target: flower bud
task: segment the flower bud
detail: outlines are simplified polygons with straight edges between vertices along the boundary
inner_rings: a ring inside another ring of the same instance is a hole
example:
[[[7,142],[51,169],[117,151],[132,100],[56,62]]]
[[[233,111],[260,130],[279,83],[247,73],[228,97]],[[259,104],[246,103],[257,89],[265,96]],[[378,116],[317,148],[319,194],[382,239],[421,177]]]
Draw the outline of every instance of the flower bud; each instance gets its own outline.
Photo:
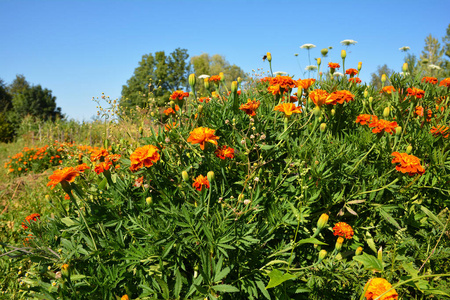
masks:
[[[317,229],[321,230],[322,229],[325,227],[328,221],[329,217],[327,214],[323,213],[318,220],[317,225]]]
[[[401,126],[397,126],[395,129],[396,135],[401,135],[402,131],[402,127]]]
[[[200,114],[203,110],[203,105],[198,105],[198,111]]]
[[[335,245],[335,249],[336,251],[340,251],[342,247],[343,241],[344,243],[344,238],[342,237],[338,237],[337,241]]]
[[[173,107],[175,106],[175,103],[172,99],[169,103],[170,107],[174,108]]]
[[[238,83],[237,81],[233,81],[231,85],[231,91],[233,94],[237,93]]]
[[[355,252],[356,257],[357,256],[362,254],[363,248],[362,247],[358,247]]]
[[[317,58],[317,65],[320,66],[321,64],[321,58]]]
[[[146,200],[147,205],[151,205],[152,203],[152,197],[147,197]]]
[[[346,55],[346,50],[341,50],[341,58],[344,59],[345,59],[347,54]]]
[[[152,112],[149,114],[153,117],[156,115],[154,114],[156,113]]]
[[[386,74],[382,74],[381,78],[381,82],[384,84],[386,82],[387,78]]]
[[[369,97],[369,100],[368,98],[370,105],[373,101],[373,97]]]
[[[368,90],[366,89],[364,92],[364,98],[367,98],[368,94]]]
[[[182,171],[182,177],[183,181],[187,182],[189,179],[189,177],[187,171]]]
[[[390,114],[390,110],[389,106],[385,108],[383,112],[383,115],[386,119]]]
[[[267,55],[267,59],[270,63],[272,61],[272,57],[270,52],[267,52],[266,57]]]
[[[402,70],[404,73],[408,71],[408,63],[405,62],[402,67]]]
[[[334,116],[336,112],[335,109],[332,109],[331,111],[331,115]]]
[[[209,90],[210,88],[210,84],[208,78],[204,78],[204,86],[206,90]]]
[[[238,197],[238,202],[242,202],[244,198],[244,195],[242,194],[241,193]]]
[[[69,277],[69,265],[67,264],[63,264],[61,267],[61,272],[62,276],[66,278]]]
[[[142,135],[143,131],[143,127],[141,126],[140,125],[139,130],[140,135]]]
[[[408,145],[406,149],[406,153],[409,154],[412,152],[412,146],[410,145]]]
[[[315,108],[314,106],[313,113],[316,117],[320,117],[321,115],[321,111],[320,107],[316,106]]]
[[[321,51],[322,56],[324,56],[325,57],[328,53],[328,48],[323,48]]]
[[[190,74],[189,77],[189,84],[193,90],[194,90],[194,89],[196,82],[196,77],[194,73],[192,74]]]
[[[242,82],[242,78],[240,77],[239,78],[238,76],[237,81],[239,84]]]
[[[224,74],[225,73],[221,72],[219,73],[220,79],[223,83],[225,79]]]
[[[319,261],[321,261],[326,257],[327,253],[327,251],[323,249],[319,252]]]
[[[320,126],[320,130],[321,132],[325,132],[327,124],[325,123],[321,123]]]
[[[210,183],[214,181],[215,177],[215,175],[213,171],[209,171],[207,174],[207,178]]]
[[[382,247],[380,247],[377,253],[377,257],[380,262],[382,262]]]
[[[361,70],[362,66],[362,62],[359,62],[358,65],[357,70],[358,68],[358,72]]]

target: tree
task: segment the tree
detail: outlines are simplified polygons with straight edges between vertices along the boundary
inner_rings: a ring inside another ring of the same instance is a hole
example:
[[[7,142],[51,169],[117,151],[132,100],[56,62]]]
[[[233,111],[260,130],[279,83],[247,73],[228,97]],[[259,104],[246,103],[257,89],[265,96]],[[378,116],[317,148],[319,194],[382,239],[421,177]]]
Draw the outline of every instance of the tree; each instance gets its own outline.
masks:
[[[9,110],[12,109],[12,97],[10,93],[8,92],[7,87],[3,80],[1,78],[0,81],[0,113],[4,113]]]
[[[424,72],[423,76],[433,76],[438,77],[442,73],[441,70],[444,66],[443,53],[444,55],[444,48],[441,48],[439,41],[430,34],[430,35],[425,38],[425,46],[420,57],[420,61],[424,66]]]
[[[385,74],[387,78],[387,80],[384,85],[385,86],[390,85],[389,77],[393,74],[393,70],[389,68],[385,63],[383,66],[379,66],[377,67],[377,71],[371,74],[371,79],[370,84],[374,89],[378,90],[382,88],[382,84],[381,79],[382,75]]]
[[[0,142],[7,142],[11,141],[14,135],[14,127],[8,119],[8,113],[12,108],[12,96],[8,93],[6,85],[2,79],[0,79]]]
[[[14,96],[21,93],[30,88],[30,85],[26,80],[24,75],[20,74],[21,75],[16,75],[16,77],[12,83],[8,86],[8,92],[13,96]]]
[[[223,55],[217,54],[211,56],[206,53],[191,58],[191,64],[197,77],[201,75],[217,75],[221,72],[223,72],[225,77],[225,81],[228,88],[231,86],[231,82],[237,80],[238,77],[241,77],[244,81],[247,77],[243,70],[239,67],[235,65],[230,65]],[[203,80],[199,80],[196,87],[200,94],[205,94],[206,91],[204,87]]]
[[[446,36],[443,37],[442,40],[444,44],[443,48],[445,57],[447,58],[444,61],[443,66],[445,70],[444,73],[444,77],[449,77],[450,75],[450,60],[449,62],[450,56],[450,24],[449,24],[446,31]]]
[[[134,107],[138,106],[142,108],[147,106],[147,101],[151,92],[157,100],[157,105],[162,107],[168,99],[170,94],[175,90],[180,89],[187,84],[189,66],[187,60],[189,56],[186,49],[177,48],[167,57],[164,51],[156,52],[154,55],[151,53],[143,55],[138,67],[135,70],[133,75],[122,88],[122,96],[120,102],[121,106],[126,107]]]

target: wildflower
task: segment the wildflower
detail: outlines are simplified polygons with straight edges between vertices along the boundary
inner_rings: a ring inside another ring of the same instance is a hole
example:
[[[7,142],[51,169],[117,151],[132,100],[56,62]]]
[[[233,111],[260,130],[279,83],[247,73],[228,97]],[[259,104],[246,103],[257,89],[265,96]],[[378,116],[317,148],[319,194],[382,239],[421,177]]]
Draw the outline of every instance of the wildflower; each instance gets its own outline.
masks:
[[[300,80],[302,79],[298,80],[297,81],[297,87],[303,89],[305,91],[309,89],[315,82],[317,80],[313,79],[306,79]]]
[[[392,86],[386,86],[385,88],[384,86],[380,92],[380,93],[393,94],[391,93],[396,91],[394,87]]]
[[[421,106],[417,106],[415,109],[415,114],[418,116],[422,117],[424,114],[424,108]]]
[[[428,64],[428,67],[433,70],[439,70],[442,68],[437,65],[433,64],[432,64]]]
[[[329,64],[328,62],[328,67],[333,70],[335,69],[339,69],[340,67],[341,66],[337,63],[334,63],[330,62]]]
[[[317,47],[313,44],[303,44],[303,45],[299,47],[302,49],[307,49],[307,50]]]
[[[281,75],[279,76],[286,75],[287,75],[287,72],[281,71],[277,71],[272,73],[276,76]]]
[[[219,75],[214,75],[209,78],[209,82],[219,83],[221,80],[221,76]]]
[[[334,76],[335,76],[338,77],[336,76],[343,77],[344,75],[344,74],[339,72],[334,72]]]
[[[203,102],[207,103],[212,99],[208,97],[202,97],[198,99],[198,101],[203,103]]]
[[[392,155],[394,158],[391,163],[396,163],[400,164],[396,166],[396,170],[397,170],[403,173],[408,173],[411,177],[415,174],[423,175],[422,174],[426,171],[420,163],[420,159],[414,156],[415,155],[410,155],[406,153],[393,152]]]
[[[346,90],[338,90],[340,91],[336,91],[329,95],[329,97],[328,101],[332,101],[331,104],[336,105],[337,103],[342,104],[345,102],[349,103],[347,102],[353,101],[355,96],[350,92]]]
[[[174,109],[170,107],[163,111],[166,116],[167,116],[171,114],[176,114],[176,111],[179,111],[179,106],[177,105],[175,105],[175,111]]]
[[[221,159],[227,159],[225,158],[233,159],[234,157],[234,149],[225,145],[224,145],[220,148],[219,148],[214,152],[217,157]]]
[[[137,148],[130,156],[131,166],[130,165],[130,170],[134,172],[145,166],[146,167],[150,167],[160,159],[160,156],[158,152],[158,148],[152,145],[145,145],[145,146]]]
[[[450,134],[450,128],[446,126],[442,125],[438,125],[437,127],[433,126],[430,131],[435,137],[441,135],[444,137],[442,138],[448,138]]]
[[[247,103],[243,104],[238,108],[243,111],[250,116],[254,116],[257,114],[255,113],[256,109],[260,106],[260,101],[258,101],[249,99],[248,98]]]
[[[350,75],[350,77],[352,77],[358,74],[359,73],[358,70],[351,68],[349,70],[348,68],[345,72],[345,74]]]
[[[196,190],[201,191],[203,189],[203,185],[204,186],[209,189],[210,187],[209,181],[208,181],[207,177],[202,176],[204,175],[200,175],[194,180],[194,183],[192,185]]]
[[[110,161],[103,161],[105,162],[101,162],[94,167],[94,170],[98,175],[104,172],[105,171],[109,170],[110,166],[112,166],[112,162]]]
[[[358,42],[350,39],[345,39],[347,40],[344,40],[340,42],[341,44],[347,46],[354,45]]]
[[[383,295],[380,299],[381,300],[391,300],[398,299],[398,295],[395,289],[389,290],[393,287],[392,286],[388,281],[382,278],[373,278],[366,283],[365,288],[366,292],[364,296],[366,297],[366,300],[374,300],[387,291],[390,290],[390,291]]]
[[[419,99],[423,97],[424,95],[424,91],[420,89],[414,88],[415,87],[411,88],[408,88],[407,91],[408,92],[407,96],[413,96]]]
[[[187,142],[189,142],[193,144],[200,144],[200,148],[204,151],[206,141],[207,142],[212,143],[216,145],[217,145],[217,141],[219,137],[214,135],[215,131],[216,130],[204,127],[198,127],[193,130],[190,134],[189,139],[188,137]]]
[[[295,104],[291,103],[282,103],[282,104],[275,106],[274,111],[279,111],[284,113],[286,117],[290,117],[293,113],[301,113],[301,107],[296,107]]]
[[[317,229],[319,230],[323,229],[326,225],[328,221],[329,217],[327,214],[323,213],[318,220],[317,225]]]
[[[102,161],[105,158],[109,156],[109,152],[105,149],[101,148],[103,149],[95,150],[91,153],[91,161],[93,162],[98,160]]]
[[[450,78],[444,78],[446,79],[442,79],[439,85],[439,86],[443,86],[450,87]]]
[[[64,182],[62,181],[72,182],[74,181],[76,177],[80,175],[80,171],[79,171],[75,168],[71,167],[67,167],[65,168],[59,171],[59,169],[54,171],[52,175],[49,176],[50,182],[46,184],[51,187],[52,190],[58,183]]]
[[[362,247],[358,247],[355,252],[356,257],[357,256],[362,254],[363,248]]]
[[[88,167],[86,163],[82,163],[84,164],[81,164],[74,168],[79,172],[83,172],[88,169],[90,169],[89,165]]]
[[[305,67],[305,70],[308,71],[314,71],[318,69],[319,68],[315,65],[309,65]]]
[[[271,62],[272,61],[272,57],[270,52],[267,52],[266,55],[268,61]]]
[[[120,300],[129,300],[129,298],[127,294],[126,294],[122,296]]]
[[[326,256],[327,255],[327,251],[323,249],[319,252],[319,258],[318,256],[319,261],[323,260]]]
[[[342,237],[338,237],[335,245],[335,249],[336,251],[340,251],[342,247],[344,240],[344,238]]]
[[[352,77],[351,79],[350,77],[348,81],[351,82],[355,82],[353,83],[357,84],[361,83],[361,79],[357,77]]]
[[[136,179],[134,184],[132,185],[135,187],[141,187],[143,183],[144,177],[142,176]]]
[[[178,127],[178,124],[175,122],[171,123],[173,124],[165,124],[165,131],[168,131],[177,127]]]
[[[211,76],[209,75],[204,74],[197,77],[200,79],[203,79],[208,78]]]
[[[381,119],[380,119],[376,121],[372,121],[369,125],[370,128],[374,128],[372,130],[373,133],[379,133],[383,131],[384,131],[391,134],[391,135],[395,132],[395,128],[398,126],[397,122],[392,122]]]
[[[320,107],[321,106],[325,104],[330,104],[333,102],[328,99],[329,95],[325,90],[320,89],[316,89],[309,93],[309,98],[313,101],[315,105]]]
[[[401,50],[399,51],[405,52],[411,49],[410,48],[409,46],[404,46],[398,49]]]
[[[272,85],[274,86],[269,86],[267,89],[268,91],[274,95],[281,94],[281,90],[279,85]]]
[[[175,100],[182,100],[187,97],[189,97],[189,93],[185,92],[184,92],[181,90],[177,90],[175,91],[171,94],[170,99]]]
[[[354,232],[351,226],[344,222],[337,222],[333,228],[334,234],[335,236],[339,236],[343,237],[347,239],[352,239]]]
[[[282,89],[283,91],[283,92],[296,87],[296,81],[295,81],[289,76],[282,76],[278,75],[278,76],[270,78],[270,80],[269,82],[271,86],[274,86],[278,85],[281,91]]]
[[[438,81],[437,78],[433,77],[429,77],[425,76],[426,77],[423,77],[421,81],[423,82],[425,81],[426,83],[437,84]]]
[[[21,225],[23,229],[28,229],[28,227],[27,225],[31,223],[33,221],[35,222],[39,220],[40,218],[40,214],[36,213],[34,213],[26,217],[24,221]]]

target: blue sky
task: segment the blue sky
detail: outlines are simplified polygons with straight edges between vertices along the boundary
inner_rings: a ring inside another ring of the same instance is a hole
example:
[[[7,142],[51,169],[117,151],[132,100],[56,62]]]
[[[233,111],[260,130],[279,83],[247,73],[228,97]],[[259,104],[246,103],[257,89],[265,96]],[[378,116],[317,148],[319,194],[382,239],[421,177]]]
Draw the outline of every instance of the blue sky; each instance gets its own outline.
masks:
[[[262,55],[269,51],[273,57],[273,71],[285,71],[297,78],[308,78],[303,69],[309,64],[307,51],[298,47],[309,42],[318,47],[311,50],[311,60],[320,56],[320,48],[333,47],[325,61],[340,62],[340,50],[345,48],[339,42],[345,39],[353,39],[359,43],[348,48],[346,68],[356,67],[360,60],[363,64],[360,78],[364,81],[370,81],[370,74],[380,65],[386,64],[396,71],[401,71],[404,54],[398,50],[403,46],[409,46],[412,53],[419,55],[423,49],[425,36],[431,34],[441,41],[450,22],[450,1],[282,1],[245,1],[169,1],[94,1],[46,1],[0,0],[0,26],[2,30],[0,49],[0,77],[8,84],[12,82],[17,74],[23,74],[29,82],[50,89],[57,98],[57,104],[68,117],[81,121],[89,121],[96,113],[96,105],[91,98],[101,96],[102,92],[114,99],[120,97],[122,87],[132,75],[142,55],[164,50],[168,54],[178,47],[187,49],[190,57],[204,53],[224,55],[231,64],[236,64],[249,73],[260,68],[268,70],[268,63],[262,61]]]

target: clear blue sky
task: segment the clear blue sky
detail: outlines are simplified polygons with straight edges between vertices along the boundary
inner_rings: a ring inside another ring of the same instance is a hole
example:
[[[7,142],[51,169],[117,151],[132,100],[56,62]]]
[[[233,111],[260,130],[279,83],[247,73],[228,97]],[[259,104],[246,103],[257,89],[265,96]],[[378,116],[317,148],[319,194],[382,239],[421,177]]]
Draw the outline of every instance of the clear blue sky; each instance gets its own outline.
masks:
[[[261,68],[268,70],[268,62],[262,63],[262,55],[269,51],[273,57],[273,71],[285,71],[297,78],[308,78],[303,69],[309,64],[307,51],[299,48],[302,44],[311,43],[318,47],[311,50],[311,60],[320,56],[320,49],[333,46],[326,61],[340,62],[341,40],[352,39],[359,43],[348,48],[346,68],[355,67],[360,60],[363,64],[361,79],[366,82],[379,65],[386,64],[397,72],[401,70],[404,54],[398,50],[403,46],[411,47],[411,53],[419,55],[423,49],[425,36],[431,34],[441,41],[450,22],[450,1],[393,1],[281,1],[247,0],[233,1],[112,1],[69,1],[41,1],[0,0],[0,77],[8,84],[12,82],[17,74],[23,74],[29,82],[50,89],[57,98],[57,104],[69,118],[88,121],[96,114],[96,105],[91,99],[104,93],[114,99],[120,97],[122,87],[132,75],[142,55],[163,50],[168,54],[178,47],[187,49],[190,57],[204,53],[224,55],[229,62],[237,65],[247,72]]]

